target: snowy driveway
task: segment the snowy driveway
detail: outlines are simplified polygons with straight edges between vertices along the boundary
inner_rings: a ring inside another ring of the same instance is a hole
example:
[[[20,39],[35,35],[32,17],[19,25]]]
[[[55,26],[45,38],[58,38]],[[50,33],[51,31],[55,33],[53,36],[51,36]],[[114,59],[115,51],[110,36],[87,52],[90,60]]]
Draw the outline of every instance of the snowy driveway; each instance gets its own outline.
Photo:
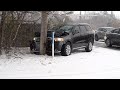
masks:
[[[23,54],[19,54],[19,56],[15,57],[14,56],[10,59],[5,59],[5,56],[1,56],[0,59],[0,78],[22,78],[45,79],[86,79],[93,79],[100,78],[104,79],[109,78],[120,78],[120,48],[107,48],[104,43],[105,42],[95,42],[92,52],[85,52],[84,49],[74,51],[72,54],[72,55],[65,57],[66,56],[55,55],[54,61],[50,56],[42,56],[38,55],[30,54],[28,50],[25,49]]]

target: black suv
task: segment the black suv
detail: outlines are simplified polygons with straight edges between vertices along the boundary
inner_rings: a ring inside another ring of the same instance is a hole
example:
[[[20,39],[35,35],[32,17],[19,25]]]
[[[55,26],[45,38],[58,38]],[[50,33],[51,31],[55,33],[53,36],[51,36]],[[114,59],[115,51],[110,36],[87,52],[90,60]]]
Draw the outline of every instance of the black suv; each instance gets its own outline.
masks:
[[[110,27],[100,27],[99,29],[98,27],[98,31],[97,29],[95,35],[95,40],[98,41],[100,39],[104,39],[105,34],[109,32],[114,29],[116,28]]]
[[[58,52],[62,53],[61,54],[61,55],[66,56],[70,55],[73,49],[77,49],[83,47],[81,48],[85,48],[86,52],[88,52],[92,51],[92,49],[94,42],[94,32],[88,24],[84,24],[80,23],[82,24],[71,24],[65,25],[61,27],[58,29],[52,30],[48,30],[47,35],[47,40],[46,51],[48,55],[50,55],[52,51],[52,34],[53,30],[55,33],[54,40],[55,42],[54,47],[55,53]],[[36,35],[39,36],[39,37],[34,37],[34,39],[31,44],[31,50],[34,52],[39,52],[40,37],[40,34]]]
[[[107,47],[111,47],[113,45],[120,45],[120,28],[116,28],[118,29],[115,29],[105,35],[107,36],[103,37],[105,38],[105,42]]]

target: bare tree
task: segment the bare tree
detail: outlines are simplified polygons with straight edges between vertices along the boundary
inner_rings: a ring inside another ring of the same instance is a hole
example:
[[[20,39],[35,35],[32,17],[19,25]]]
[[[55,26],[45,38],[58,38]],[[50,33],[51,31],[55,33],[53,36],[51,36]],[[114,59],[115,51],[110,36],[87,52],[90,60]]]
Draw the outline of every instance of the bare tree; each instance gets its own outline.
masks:
[[[13,42],[14,44],[17,37],[18,33],[18,32],[21,27],[22,23],[23,25],[25,15],[27,14],[27,11],[1,11],[1,15],[0,30],[0,55],[1,53],[2,46],[5,51],[5,53],[8,53],[13,44]]]
[[[15,35],[11,42],[10,47],[11,47],[13,43],[14,43],[17,36],[20,28],[22,24],[24,21],[25,16],[27,13],[27,11],[23,12],[19,14],[17,11],[18,17],[17,19],[18,23],[17,21],[18,24]],[[11,37],[11,36],[10,35],[10,37]]]
[[[73,11],[50,11],[48,18],[48,24],[49,26],[47,27],[51,28],[55,27],[59,27],[65,24],[73,22],[72,21],[72,20],[70,16],[72,13],[73,15]]]

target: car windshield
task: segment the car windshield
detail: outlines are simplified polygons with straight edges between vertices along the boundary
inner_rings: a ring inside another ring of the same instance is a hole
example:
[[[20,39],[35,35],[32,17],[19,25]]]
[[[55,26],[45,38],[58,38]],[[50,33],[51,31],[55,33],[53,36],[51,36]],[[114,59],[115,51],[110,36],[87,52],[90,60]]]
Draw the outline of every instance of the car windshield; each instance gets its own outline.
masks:
[[[115,28],[112,27],[108,27],[110,28],[99,28],[98,31],[103,31],[108,32],[113,30]]]
[[[73,26],[71,25],[66,25],[68,26],[63,26],[60,28],[54,31],[57,33],[61,33],[65,32],[69,33],[71,30]]]
[[[106,28],[107,31],[110,31],[114,29],[115,28]]]
[[[56,28],[56,27],[52,29],[47,32],[47,37],[52,37],[52,33],[54,30],[55,34],[56,37],[67,35],[68,35],[68,32],[69,34],[73,26],[71,25],[64,25],[66,26],[62,26],[58,28]]]

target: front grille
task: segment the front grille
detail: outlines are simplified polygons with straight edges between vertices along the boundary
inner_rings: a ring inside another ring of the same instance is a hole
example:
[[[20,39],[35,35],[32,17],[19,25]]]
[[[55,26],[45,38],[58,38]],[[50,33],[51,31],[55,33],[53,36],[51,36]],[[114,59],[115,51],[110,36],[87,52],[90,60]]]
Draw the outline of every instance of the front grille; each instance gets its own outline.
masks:
[[[47,38],[47,41],[46,50],[51,51],[52,51],[52,38]],[[54,40],[54,49],[58,46],[58,42],[55,42]]]
[[[52,38],[48,37],[47,40],[46,50],[51,51],[52,49]]]

